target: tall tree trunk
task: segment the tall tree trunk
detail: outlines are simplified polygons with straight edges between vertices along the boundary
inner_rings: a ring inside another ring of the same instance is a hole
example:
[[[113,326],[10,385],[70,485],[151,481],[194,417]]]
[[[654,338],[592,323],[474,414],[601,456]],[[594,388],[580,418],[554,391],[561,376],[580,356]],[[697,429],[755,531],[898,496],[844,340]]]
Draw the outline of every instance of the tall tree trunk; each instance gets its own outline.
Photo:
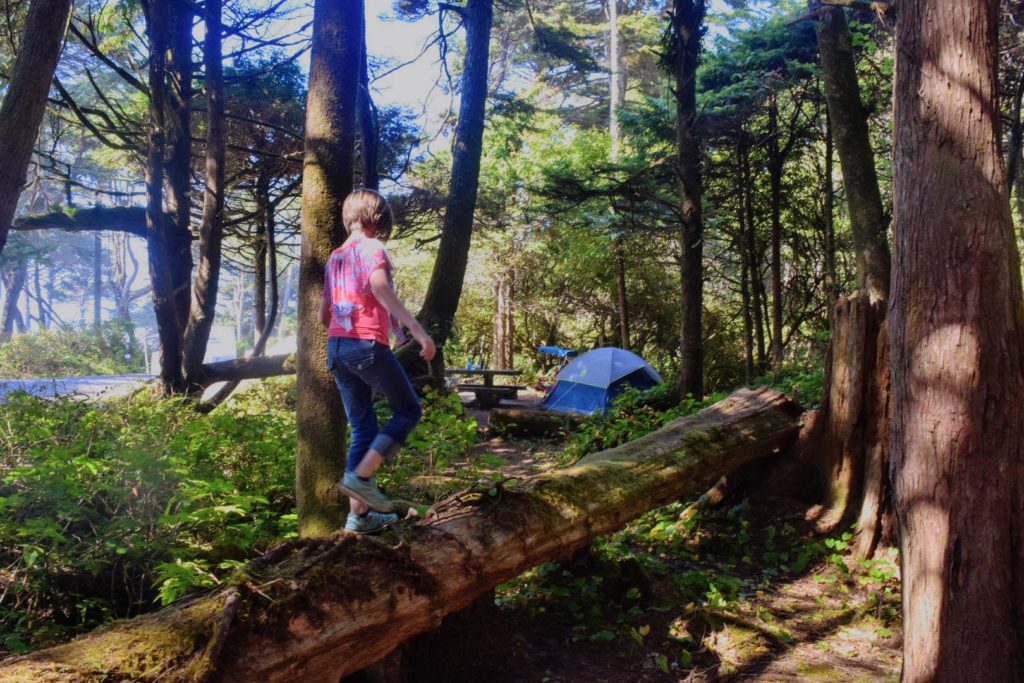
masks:
[[[891,257],[887,240],[886,226],[868,126],[867,113],[861,102],[850,33],[844,10],[840,7],[821,11],[816,27],[824,87],[831,128],[840,160],[849,211],[860,286],[866,291],[872,303],[883,302],[888,298]]]
[[[359,123],[363,186],[369,189],[379,190],[379,138],[377,111],[372,99],[368,71],[368,60],[364,22],[363,35],[361,41],[360,61],[359,102]]]
[[[624,237],[620,235],[614,240],[614,255],[616,274],[617,310],[619,322],[620,347],[627,349],[631,348],[630,327],[630,317],[628,301],[628,293],[626,283],[626,263],[624,241]]]
[[[833,170],[834,137],[830,117],[826,113],[825,143],[824,193],[824,220],[823,239],[825,252],[824,265],[824,286],[826,298],[830,307],[834,305],[839,295],[836,266],[835,233],[835,219],[834,215],[835,193],[833,182]]]
[[[182,389],[181,345],[182,339],[179,326],[170,264],[173,241],[170,235],[163,208],[164,151],[167,110],[165,78],[168,28],[167,15],[167,0],[152,0],[147,6],[147,31],[150,55],[149,64],[149,85],[150,97],[146,178],[147,200],[146,213],[148,262],[153,292],[154,308],[161,349],[160,376],[161,389],[166,395]]]
[[[37,259],[34,263],[34,289],[37,306],[39,326],[40,330],[48,329],[49,323],[47,313],[44,307],[44,302],[41,284],[41,269],[39,261]]]
[[[617,164],[620,158],[622,137],[619,113],[624,103],[626,88],[626,77],[621,49],[618,24],[619,0],[609,0],[608,5],[609,30],[608,53],[609,85],[609,118],[610,156],[613,164]],[[619,325],[619,346],[627,349],[631,347],[629,309],[626,282],[625,236],[618,230],[614,240],[613,252],[615,261],[616,277],[617,314]],[[610,209],[613,216],[617,214],[614,197]]]
[[[760,265],[761,261],[757,246],[756,222],[754,208],[754,189],[750,156],[751,139],[747,131],[742,131],[741,161],[742,165],[742,185],[745,190],[743,197],[744,212],[746,216],[746,227],[744,243],[751,285],[751,306],[757,353],[757,374],[763,373],[766,369],[767,357],[764,329],[763,303],[765,294]]]
[[[51,81],[63,44],[63,39],[71,11],[72,0],[32,0],[29,6],[21,41],[0,110],[0,174],[0,253],[3,250],[25,180],[27,170],[45,110]]]
[[[319,319],[326,264],[332,250],[341,244],[346,233],[340,220],[342,204],[352,188],[354,165],[353,153],[357,114],[360,42],[364,9],[362,0],[339,3],[332,0],[316,0],[314,8],[313,37],[305,132],[306,136],[302,196],[302,237],[297,368],[297,498],[300,535],[309,536],[329,535],[343,522],[343,507],[334,487],[341,476],[345,450],[345,419],[340,397],[326,362],[326,331]]]
[[[495,369],[507,369],[505,365],[506,351],[506,312],[507,282],[502,275],[495,279],[494,287],[495,303],[495,313],[493,325],[493,339],[492,354]]]
[[[699,400],[703,395],[703,346],[702,313],[703,291],[703,227],[701,209],[702,188],[699,141],[696,129],[696,74],[704,28],[705,0],[673,0],[670,16],[671,47],[669,54],[674,77],[677,112],[677,158],[679,178],[681,226],[680,238],[681,248],[681,373],[678,388],[680,395],[690,394]]]
[[[755,377],[753,320],[751,282],[751,259],[746,244],[748,229],[746,223],[745,196],[749,190],[745,185],[745,172],[744,168],[746,149],[746,136],[741,134],[737,140],[735,181],[737,200],[737,221],[739,232],[735,241],[735,251],[740,255],[741,269],[741,277],[740,282],[745,364],[745,380],[748,384]]]
[[[169,212],[173,218],[167,230],[168,240],[167,266],[170,270],[180,333],[184,334],[191,312],[191,288],[192,268],[191,233],[192,127],[191,123],[193,90],[192,32],[195,13],[192,3],[179,0],[163,0],[167,3],[169,39],[167,68],[170,86],[167,90],[169,113],[166,141],[170,148],[166,163],[167,190]]]
[[[102,258],[103,254],[102,243],[102,236],[98,231],[93,238],[93,324],[98,327],[102,320],[103,275],[102,266]]]
[[[1024,681],[1024,520],[1022,516],[1024,432],[1024,322],[1019,259],[1010,216],[1000,144],[997,67],[998,3],[978,0],[901,0],[897,27],[894,120],[894,232],[896,248],[889,315],[894,409],[891,438],[893,492],[900,529],[903,594],[905,681]]]
[[[261,173],[256,182],[256,202],[259,215],[256,231],[254,247],[254,293],[255,327],[257,336],[261,333],[266,323],[267,311],[266,295],[267,291],[267,259],[269,246],[267,233],[268,215],[271,210],[269,194],[269,178]]]
[[[782,270],[781,255],[782,227],[781,222],[782,180],[784,157],[779,144],[780,131],[778,123],[778,112],[777,95],[773,92],[769,98],[768,123],[769,127],[767,144],[771,218],[771,306],[771,366],[774,371],[780,370],[783,362],[783,332]]]
[[[419,318],[440,347],[450,336],[462,291],[470,246],[479,180],[487,85],[489,47],[493,13],[492,0],[469,0],[461,10],[466,33],[466,54],[463,73],[460,81],[461,99],[453,149],[452,171],[442,232],[436,259]]]
[[[207,98],[207,140],[205,166],[204,201],[199,236],[199,264],[192,293],[191,309],[185,334],[184,364],[186,373],[185,380],[190,390],[200,390],[202,366],[215,316],[222,256],[226,143],[223,60],[222,55],[222,0],[206,0],[205,9],[206,36],[204,46],[205,86]]]

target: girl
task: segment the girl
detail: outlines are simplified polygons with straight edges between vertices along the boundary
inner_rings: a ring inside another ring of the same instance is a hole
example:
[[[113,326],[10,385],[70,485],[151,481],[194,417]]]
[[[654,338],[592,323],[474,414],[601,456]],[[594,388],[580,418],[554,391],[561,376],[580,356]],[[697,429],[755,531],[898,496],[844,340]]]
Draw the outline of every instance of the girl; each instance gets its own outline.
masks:
[[[345,474],[338,487],[350,499],[350,510],[345,529],[361,533],[377,532],[397,520],[392,504],[377,486],[374,474],[383,461],[391,462],[400,446],[421,418],[420,403],[408,378],[390,348],[389,333],[393,331],[400,342],[403,337],[399,323],[409,329],[421,348],[420,356],[429,362],[436,353],[434,341],[397,298],[393,281],[393,265],[383,243],[391,236],[392,214],[388,202],[377,192],[364,189],[352,192],[343,203],[342,217],[348,236],[344,244],[332,253],[327,263],[320,319],[328,329],[328,365],[339,388],[352,433]],[[373,389],[385,396],[392,410],[392,418],[379,430],[372,397]]]

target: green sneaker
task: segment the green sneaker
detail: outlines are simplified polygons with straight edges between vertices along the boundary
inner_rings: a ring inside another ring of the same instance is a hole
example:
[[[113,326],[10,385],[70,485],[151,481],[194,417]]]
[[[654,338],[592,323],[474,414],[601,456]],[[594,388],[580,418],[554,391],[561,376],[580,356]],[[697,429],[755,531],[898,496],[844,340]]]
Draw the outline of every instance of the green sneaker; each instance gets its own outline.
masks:
[[[398,515],[391,513],[381,513],[371,510],[364,516],[360,516],[353,513],[349,513],[346,521],[345,529],[356,533],[366,534],[370,534],[378,532],[386,528],[398,520]]]
[[[346,472],[338,486],[342,494],[355,499],[366,505],[373,510],[387,513],[393,510],[393,504],[377,487],[375,476],[366,481],[361,480],[354,472]]]

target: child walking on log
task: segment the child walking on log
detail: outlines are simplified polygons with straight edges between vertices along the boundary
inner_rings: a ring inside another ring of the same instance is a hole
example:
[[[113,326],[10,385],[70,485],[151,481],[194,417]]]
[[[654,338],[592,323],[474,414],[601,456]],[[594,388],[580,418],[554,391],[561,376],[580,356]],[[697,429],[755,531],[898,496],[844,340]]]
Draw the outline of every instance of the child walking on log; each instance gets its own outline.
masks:
[[[436,353],[434,341],[397,297],[394,287],[392,262],[383,244],[390,236],[392,225],[391,209],[385,198],[375,191],[363,189],[352,192],[343,203],[342,218],[349,238],[331,254],[326,267],[325,286],[319,318],[328,329],[328,366],[336,381],[352,431],[345,473],[339,485],[341,492],[350,498],[350,510],[345,529],[361,533],[374,533],[397,521],[392,503],[378,488],[374,475],[381,463],[392,462],[400,446],[421,418],[421,406],[408,377],[390,348],[389,333],[393,332],[400,342],[403,337],[399,323],[407,328],[422,348],[419,355],[429,362]],[[392,418],[379,430],[372,395],[374,389],[385,396],[392,411]]]

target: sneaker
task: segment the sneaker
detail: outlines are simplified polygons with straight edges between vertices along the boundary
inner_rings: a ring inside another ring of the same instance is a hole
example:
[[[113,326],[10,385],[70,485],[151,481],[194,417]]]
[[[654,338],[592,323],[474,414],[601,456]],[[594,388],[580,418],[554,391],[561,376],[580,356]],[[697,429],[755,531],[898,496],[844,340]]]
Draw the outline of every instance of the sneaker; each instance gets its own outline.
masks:
[[[389,513],[381,513],[371,510],[364,516],[360,516],[353,513],[349,513],[345,527],[346,530],[363,534],[370,534],[378,532],[386,528],[398,520],[398,515]]]
[[[375,477],[371,477],[368,481],[361,480],[354,472],[346,472],[338,486],[341,492],[345,495],[355,499],[366,505],[375,511],[387,513],[393,511],[393,503],[381,492],[376,483]]]

